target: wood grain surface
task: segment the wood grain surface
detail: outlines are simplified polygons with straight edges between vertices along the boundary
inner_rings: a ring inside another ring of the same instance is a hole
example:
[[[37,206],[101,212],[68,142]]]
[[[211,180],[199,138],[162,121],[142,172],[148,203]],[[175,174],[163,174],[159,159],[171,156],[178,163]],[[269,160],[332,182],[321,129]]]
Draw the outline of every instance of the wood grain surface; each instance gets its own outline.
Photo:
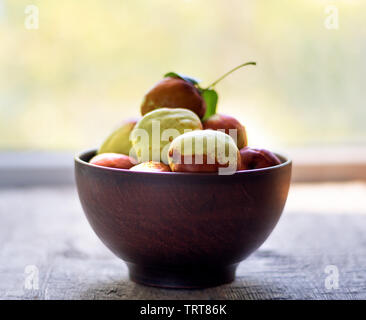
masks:
[[[366,299],[366,228],[365,185],[361,184],[342,185],[292,186],[288,205],[277,227],[264,245],[239,266],[236,280],[232,284],[201,290],[179,290],[161,289],[141,286],[129,281],[125,264],[108,251],[95,236],[84,216],[74,187],[0,188],[0,299]],[[325,282],[328,275],[324,269],[329,265],[337,266],[339,273],[339,289],[326,289]],[[38,270],[38,287],[28,288],[29,270]],[[359,200],[353,212],[345,199]],[[318,200],[319,211],[310,204]],[[342,190],[343,199],[337,196],[336,190]],[[319,199],[322,193],[326,195],[324,204]],[[308,197],[312,194],[319,197],[312,201]]]

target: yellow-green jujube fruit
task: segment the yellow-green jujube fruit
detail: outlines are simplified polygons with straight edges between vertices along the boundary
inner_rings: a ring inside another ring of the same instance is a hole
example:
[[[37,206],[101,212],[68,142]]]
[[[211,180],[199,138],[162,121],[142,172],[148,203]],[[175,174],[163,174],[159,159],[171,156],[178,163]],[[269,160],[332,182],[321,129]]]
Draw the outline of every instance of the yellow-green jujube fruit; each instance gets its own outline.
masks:
[[[193,112],[184,108],[159,108],[148,113],[137,123],[131,134],[130,138],[136,155],[139,162],[154,161],[168,163],[167,153],[171,142],[175,138],[183,133],[195,130],[202,130],[202,124],[198,116]]]
[[[220,131],[216,131],[209,129],[186,133],[174,139],[169,148],[168,155],[169,166],[173,172],[218,172],[221,174],[232,174],[241,168],[241,156],[236,144],[232,137]]]
[[[99,149],[97,153],[99,154],[106,153],[118,153],[122,154],[129,155],[132,147],[132,144],[129,139],[131,132],[135,126],[139,119],[135,118],[124,121],[124,123],[107,138]]]

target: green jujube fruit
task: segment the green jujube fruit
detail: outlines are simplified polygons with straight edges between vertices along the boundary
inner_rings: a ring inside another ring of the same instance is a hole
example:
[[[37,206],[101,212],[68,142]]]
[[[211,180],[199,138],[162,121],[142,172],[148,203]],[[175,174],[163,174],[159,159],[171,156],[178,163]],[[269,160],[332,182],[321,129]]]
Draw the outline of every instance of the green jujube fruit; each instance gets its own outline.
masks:
[[[190,110],[183,108],[159,108],[147,113],[136,125],[131,134],[131,141],[136,155],[139,162],[154,161],[168,163],[168,158],[167,154],[171,141],[178,136],[188,131],[198,130],[202,130],[202,124],[198,116]]]
[[[118,153],[122,154],[129,155],[132,147],[132,143],[130,141],[130,135],[138,120],[139,119],[131,119],[124,122],[123,125],[116,130],[107,138],[99,149],[97,154],[106,153]]]

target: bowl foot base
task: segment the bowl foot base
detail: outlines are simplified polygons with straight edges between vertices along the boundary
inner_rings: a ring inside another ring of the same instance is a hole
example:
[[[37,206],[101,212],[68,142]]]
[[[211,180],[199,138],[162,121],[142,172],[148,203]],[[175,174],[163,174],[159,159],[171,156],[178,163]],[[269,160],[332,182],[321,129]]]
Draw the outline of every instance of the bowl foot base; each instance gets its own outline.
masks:
[[[237,264],[226,266],[217,267],[197,266],[193,268],[162,268],[138,265],[130,263],[127,263],[130,279],[136,283],[155,287],[189,289],[212,287],[232,282],[235,278],[235,273]]]

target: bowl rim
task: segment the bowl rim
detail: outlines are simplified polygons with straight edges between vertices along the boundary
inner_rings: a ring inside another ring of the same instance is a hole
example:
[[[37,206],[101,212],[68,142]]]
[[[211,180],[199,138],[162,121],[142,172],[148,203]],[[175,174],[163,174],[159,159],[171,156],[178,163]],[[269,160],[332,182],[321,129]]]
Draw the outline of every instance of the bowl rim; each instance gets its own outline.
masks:
[[[292,164],[292,160],[288,156],[283,154],[284,153],[273,152],[275,155],[284,160],[282,163],[274,166],[264,168],[247,170],[237,170],[234,174],[230,175],[219,175],[215,172],[152,172],[136,171],[132,171],[128,169],[123,169],[107,167],[100,166],[92,164],[81,159],[81,157],[89,153],[96,153],[98,149],[88,149],[78,153],[74,157],[74,161],[84,166],[107,172],[112,172],[129,174],[138,175],[156,175],[163,176],[167,175],[193,176],[223,176],[246,175],[254,174],[256,173],[273,171]]]

